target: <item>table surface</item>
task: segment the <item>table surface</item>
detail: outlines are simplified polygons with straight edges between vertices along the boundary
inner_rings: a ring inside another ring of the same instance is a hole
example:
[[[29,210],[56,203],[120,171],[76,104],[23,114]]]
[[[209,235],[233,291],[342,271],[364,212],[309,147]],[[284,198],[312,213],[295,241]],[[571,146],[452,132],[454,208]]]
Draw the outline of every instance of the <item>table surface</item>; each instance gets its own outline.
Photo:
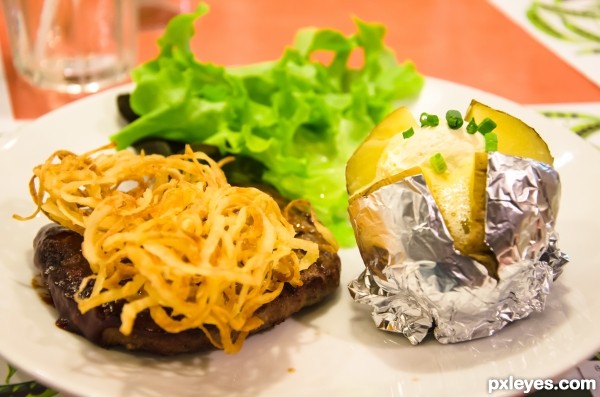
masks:
[[[356,16],[364,20],[383,23],[387,28],[386,44],[394,49],[399,60],[411,59],[424,75],[452,81],[487,91],[525,105],[540,104],[571,104],[594,103],[595,109],[600,110],[600,87],[584,76],[488,1],[480,0],[449,1],[445,0],[307,0],[300,2],[269,0],[205,0],[212,10],[198,22],[192,48],[200,60],[227,65],[241,65],[279,58],[285,47],[291,43],[297,30],[309,26],[336,28],[347,33],[355,31],[352,18]],[[12,64],[4,19],[0,8],[0,45],[13,120],[31,120],[81,97],[39,89],[32,86],[18,76]],[[149,60],[158,54],[157,39],[162,33],[166,22],[176,13],[191,10],[198,4],[197,0],[141,0],[140,29],[138,40],[138,64]]]
[[[199,59],[227,65],[245,64],[278,58],[286,46],[291,43],[297,29],[308,26],[333,27],[349,33],[354,30],[352,17],[357,16],[364,20],[381,22],[388,27],[386,43],[394,49],[399,59],[412,59],[423,74],[457,82],[484,90],[524,104],[599,101],[600,88],[547,49],[488,2],[481,0],[469,0],[457,2],[441,0],[376,0],[307,0],[300,2],[268,0],[225,0],[209,1],[211,12],[197,24],[197,33],[191,45]],[[13,111],[15,119],[32,119],[79,97],[36,89],[20,78],[11,63],[11,55],[3,19],[0,17],[0,42]],[[180,1],[154,0],[143,3],[140,26],[138,58],[140,63],[153,58],[158,52],[156,40],[162,32],[166,20],[176,11],[193,8],[195,1]]]

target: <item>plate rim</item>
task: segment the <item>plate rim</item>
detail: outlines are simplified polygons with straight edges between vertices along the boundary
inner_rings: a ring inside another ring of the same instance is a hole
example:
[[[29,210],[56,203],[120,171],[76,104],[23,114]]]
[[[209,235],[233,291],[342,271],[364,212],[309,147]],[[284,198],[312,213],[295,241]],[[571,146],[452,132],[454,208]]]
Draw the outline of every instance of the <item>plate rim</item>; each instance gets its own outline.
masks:
[[[45,124],[47,120],[61,115],[83,106],[89,102],[93,103],[101,98],[116,97],[117,93],[133,89],[133,83],[129,83],[111,88],[96,94],[77,100],[46,114],[35,120],[20,127],[13,133],[0,137],[0,153],[11,148],[6,149],[7,145],[14,140],[18,140],[23,133],[27,134],[27,130],[35,130],[36,126]],[[461,90],[465,89],[483,96],[492,98],[496,101],[509,104],[514,107],[526,110],[533,115],[534,111],[528,110],[525,106],[506,98],[476,88],[453,82],[432,77],[426,77],[426,86],[431,83],[436,84],[441,84]],[[22,367],[15,363],[19,370],[29,374],[44,384],[57,390],[61,390],[67,393],[80,393],[81,389],[66,388],[53,379],[43,370],[32,371]],[[595,156],[593,160],[600,164],[600,153],[594,150],[590,145],[586,143],[590,150],[580,148],[586,155]],[[596,348],[600,350],[600,340]],[[13,363],[14,359],[9,358],[9,362]],[[4,352],[0,351],[0,355],[4,357]],[[552,377],[560,374],[551,374]],[[544,117],[540,114],[539,119]]]

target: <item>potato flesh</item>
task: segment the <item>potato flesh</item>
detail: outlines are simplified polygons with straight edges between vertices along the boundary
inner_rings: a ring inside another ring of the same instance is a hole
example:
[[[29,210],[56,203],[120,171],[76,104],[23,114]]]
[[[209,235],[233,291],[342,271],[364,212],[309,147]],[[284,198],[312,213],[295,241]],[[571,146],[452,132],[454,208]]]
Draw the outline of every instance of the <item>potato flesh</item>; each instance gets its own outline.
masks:
[[[487,177],[487,153],[483,152],[465,153],[465,161],[455,165],[452,173],[437,174],[428,163],[415,164],[421,171],[441,213],[456,248],[459,252],[476,260],[485,266],[492,277],[497,277],[497,259],[485,242],[486,199]],[[407,108],[402,107],[392,113],[378,125],[358,148],[348,162],[346,173],[348,191],[352,199],[370,190],[373,184],[379,185],[376,175],[379,159],[393,136],[406,130],[411,127],[417,128],[418,124]],[[553,158],[546,144],[536,131],[520,120],[508,114],[473,100],[466,113],[465,120],[473,118],[479,123],[488,116],[498,124],[494,131],[498,136],[498,151],[510,155],[533,159],[552,165]]]
[[[367,188],[371,185],[376,182],[376,170],[379,159],[383,151],[387,146],[391,137],[412,127],[415,128],[419,125],[412,115],[409,109],[405,107],[401,107],[388,115],[380,124],[375,127],[365,140],[355,151],[347,163],[346,170],[346,180],[348,193],[351,197],[355,194]]]
[[[438,173],[428,164],[423,164],[421,168],[423,175],[441,214],[450,235],[453,239],[455,249],[459,252],[476,260],[484,265],[491,276],[496,277],[498,265],[496,258],[485,242],[485,188],[487,184],[487,154],[483,152],[466,153],[462,160],[452,165],[452,172]]]
[[[554,160],[546,143],[534,129],[519,119],[502,111],[494,109],[477,101],[473,100],[470,105],[465,116],[465,120],[471,120],[473,117],[478,124],[487,117],[495,121],[497,126],[494,131],[498,136],[498,151],[505,154],[510,155],[533,159],[553,166],[553,160]]]

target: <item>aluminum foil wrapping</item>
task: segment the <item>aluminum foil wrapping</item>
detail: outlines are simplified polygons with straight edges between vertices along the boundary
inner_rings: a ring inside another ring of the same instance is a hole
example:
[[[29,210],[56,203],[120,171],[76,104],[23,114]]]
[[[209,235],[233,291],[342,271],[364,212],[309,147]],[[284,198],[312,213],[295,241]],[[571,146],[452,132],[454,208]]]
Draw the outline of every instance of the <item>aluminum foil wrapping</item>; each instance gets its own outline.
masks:
[[[492,335],[509,323],[523,318],[535,311],[542,311],[552,283],[560,274],[568,258],[557,246],[555,222],[559,206],[560,180],[556,170],[542,163],[497,153],[488,155],[486,229],[486,242],[499,260],[498,278],[491,277],[482,264],[456,251],[438,208],[422,176],[417,175],[384,186],[350,203],[349,210],[365,270],[347,286],[354,301],[372,306],[372,318],[378,328],[404,334],[413,345],[422,341],[432,327],[435,338],[442,343],[459,342]]]

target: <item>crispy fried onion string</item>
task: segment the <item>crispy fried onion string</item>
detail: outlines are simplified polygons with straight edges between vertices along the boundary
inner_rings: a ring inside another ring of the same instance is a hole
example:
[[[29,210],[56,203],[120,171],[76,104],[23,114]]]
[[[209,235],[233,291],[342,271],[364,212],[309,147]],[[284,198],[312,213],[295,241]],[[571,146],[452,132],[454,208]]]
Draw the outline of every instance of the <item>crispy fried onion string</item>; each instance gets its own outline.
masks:
[[[192,151],[188,146],[184,154],[165,157],[157,155],[138,155],[128,151],[114,152],[109,145],[81,155],[59,150],[43,164],[36,167],[30,185],[30,192],[39,209],[51,219],[84,235],[82,251],[94,274],[84,279],[76,300],[82,313],[107,302],[124,300],[120,331],[125,335],[131,334],[137,314],[147,309],[155,322],[167,332],[175,333],[200,327],[215,346],[229,352],[238,352],[247,334],[261,325],[262,321],[255,314],[258,308],[278,297],[286,281],[294,286],[301,285],[300,272],[316,261],[319,255],[318,244],[294,237],[295,232],[272,197],[256,189],[229,186],[220,166],[203,153]]]

